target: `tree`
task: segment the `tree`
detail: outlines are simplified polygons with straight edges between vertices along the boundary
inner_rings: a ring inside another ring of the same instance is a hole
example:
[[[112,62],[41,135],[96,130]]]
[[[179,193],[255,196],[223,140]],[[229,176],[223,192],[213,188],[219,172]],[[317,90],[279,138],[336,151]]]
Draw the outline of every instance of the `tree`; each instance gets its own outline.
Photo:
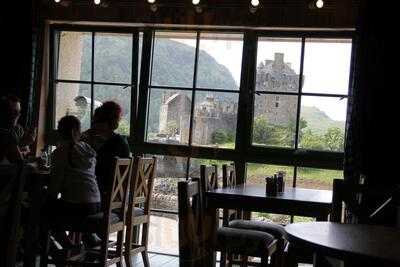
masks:
[[[308,130],[304,132],[302,137],[300,140],[300,147],[302,148],[318,150],[325,150],[325,146],[324,141],[322,136],[315,134],[310,130]]]
[[[326,149],[328,149],[332,151],[343,151],[344,149],[344,134],[342,130],[340,128],[336,127],[330,127],[324,135],[324,142]]]

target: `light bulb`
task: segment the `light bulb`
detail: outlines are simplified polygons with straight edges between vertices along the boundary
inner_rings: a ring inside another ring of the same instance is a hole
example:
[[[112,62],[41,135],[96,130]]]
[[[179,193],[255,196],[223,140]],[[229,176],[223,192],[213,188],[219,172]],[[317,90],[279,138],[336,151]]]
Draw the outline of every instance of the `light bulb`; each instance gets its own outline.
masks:
[[[55,3],[60,3],[62,1],[60,0],[54,0]]]
[[[323,0],[317,0],[316,5],[317,8],[321,8],[325,5],[324,4]]]
[[[200,2],[200,0],[192,0],[193,5],[198,5]]]
[[[94,0],[94,4],[99,5],[101,2],[101,0]]]
[[[259,6],[260,3],[259,0],[251,0],[251,5],[255,7]]]
[[[150,4],[154,4],[156,0],[148,0],[149,5]]]

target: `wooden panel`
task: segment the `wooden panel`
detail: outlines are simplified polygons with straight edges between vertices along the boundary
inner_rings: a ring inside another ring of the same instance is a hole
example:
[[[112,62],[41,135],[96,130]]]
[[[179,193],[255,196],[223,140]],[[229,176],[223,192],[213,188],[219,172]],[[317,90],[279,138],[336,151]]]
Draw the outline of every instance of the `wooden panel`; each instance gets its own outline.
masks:
[[[146,1],[109,1],[108,7],[95,6],[91,1],[72,1],[68,8],[52,1],[42,0],[41,7],[42,18],[57,20],[90,21],[122,22],[160,24],[195,25],[221,25],[263,27],[316,27],[329,28],[354,27],[358,8],[358,1],[336,0],[338,1],[325,0],[324,9],[309,9],[308,1],[298,0],[286,1],[282,0],[270,1],[261,1],[259,8],[254,14],[249,11],[249,0],[209,1],[201,1],[201,13],[197,13],[190,1],[179,0],[173,1],[157,0],[157,11],[153,12]]]

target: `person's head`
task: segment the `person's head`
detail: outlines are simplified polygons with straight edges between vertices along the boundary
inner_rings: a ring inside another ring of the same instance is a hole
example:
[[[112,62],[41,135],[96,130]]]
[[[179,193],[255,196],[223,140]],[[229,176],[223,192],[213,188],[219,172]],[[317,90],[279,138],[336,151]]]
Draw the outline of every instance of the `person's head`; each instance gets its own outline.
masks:
[[[109,129],[113,131],[117,129],[118,128],[122,113],[122,109],[120,105],[117,103],[112,101],[108,101],[103,103],[100,107],[96,108],[95,113],[94,111],[93,122],[95,124],[102,124],[106,125]]]
[[[62,139],[66,141],[72,141],[76,142],[80,139],[81,133],[81,124],[78,118],[74,116],[70,115],[69,115],[62,117],[58,123],[58,126],[57,131]]]
[[[5,96],[1,97],[0,104],[0,118],[1,124],[4,124],[10,126],[15,126],[17,123],[21,113],[21,106],[20,99],[17,97],[13,95],[7,95],[9,96]]]

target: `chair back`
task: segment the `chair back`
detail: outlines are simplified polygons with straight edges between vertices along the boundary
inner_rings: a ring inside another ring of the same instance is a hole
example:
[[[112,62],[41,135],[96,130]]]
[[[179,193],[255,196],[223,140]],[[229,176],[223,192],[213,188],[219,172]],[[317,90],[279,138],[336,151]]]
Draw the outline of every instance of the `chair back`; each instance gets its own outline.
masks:
[[[119,220],[125,222],[125,216],[127,208],[128,195],[131,176],[132,166],[132,158],[121,158],[115,157],[114,160],[112,178],[112,187],[106,192],[105,203],[105,215],[108,222],[113,212],[115,214],[121,219]]]
[[[209,252],[207,250],[213,243],[212,235],[205,229],[209,229],[215,221],[207,220],[212,218],[210,217],[207,219],[205,212],[205,204],[202,200],[201,193],[201,185],[199,180],[195,178],[191,180],[178,183],[178,203],[179,231],[179,256],[180,266],[196,267],[205,266],[204,260]]]
[[[24,163],[20,162],[13,165],[0,165],[0,179],[1,183],[0,192],[0,266],[12,267],[16,265],[16,255],[17,251],[21,212],[23,193],[26,177],[28,169]]]
[[[226,164],[222,165],[222,171],[223,177],[222,175],[223,181],[223,187],[235,187],[237,183],[236,179],[236,175],[235,166],[233,165],[229,165]]]
[[[132,207],[138,206],[144,209],[144,216],[149,214],[151,198],[152,194],[154,179],[156,168],[156,157],[149,158],[135,157],[133,165],[133,176],[131,181],[129,205],[132,205]],[[130,208],[129,210],[134,210]],[[134,214],[130,214],[131,216]]]
[[[398,189],[396,187],[378,186],[371,186],[364,184],[352,184],[340,179],[334,179],[333,184],[332,209],[330,217],[330,221],[335,222],[345,222],[344,214],[349,210],[358,223],[373,224],[379,224],[379,212],[385,208],[390,208],[391,204],[393,212],[395,208],[392,199]]]
[[[223,183],[223,187],[227,187],[231,188],[236,186],[237,183],[236,178],[236,174],[235,167],[232,163],[232,165],[223,164],[225,165],[222,165]],[[229,222],[232,220],[239,219],[243,219],[243,211],[239,210],[231,209],[223,209],[222,218],[222,225],[225,226],[229,226]]]
[[[218,169],[217,165],[208,166],[204,165],[200,165],[200,179],[202,182],[201,184],[202,188],[201,188],[204,192],[210,190],[219,188],[218,187]]]

